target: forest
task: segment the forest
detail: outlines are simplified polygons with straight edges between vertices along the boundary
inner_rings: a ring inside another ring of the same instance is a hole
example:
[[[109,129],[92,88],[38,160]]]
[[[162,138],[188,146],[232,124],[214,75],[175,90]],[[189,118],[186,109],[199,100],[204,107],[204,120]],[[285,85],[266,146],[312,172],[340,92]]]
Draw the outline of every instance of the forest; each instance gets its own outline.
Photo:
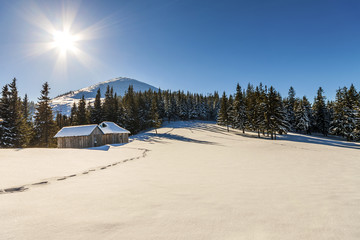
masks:
[[[224,91],[221,98],[216,90],[213,94],[206,95],[180,91],[173,91],[167,90],[135,92],[130,85],[124,96],[119,96],[108,86],[103,99],[98,89],[95,100],[92,104],[83,97],[78,103],[73,104],[70,116],[55,112],[51,108],[50,88],[47,82],[43,84],[34,112],[30,111],[31,105],[26,94],[23,98],[19,96],[16,83],[15,77],[12,82],[2,87],[0,103],[0,147],[4,148],[35,147],[55,147],[56,143],[53,137],[63,126],[97,124],[103,121],[112,121],[127,129],[133,134],[149,129],[158,129],[164,121],[193,120],[215,121],[220,125],[230,128],[239,129],[244,133],[248,131],[256,132],[258,137],[267,136],[276,139],[277,134],[285,134],[289,132],[296,132],[304,134],[319,133],[325,136],[329,134],[343,137],[348,141],[360,141],[360,96],[354,85],[347,87],[339,88],[336,92],[336,99],[332,101],[327,101],[323,90],[320,86],[312,104],[305,96],[301,98],[297,97],[294,88],[290,87],[287,97],[283,98],[272,86],[268,87],[261,84],[255,86],[249,83],[244,90],[238,83],[234,94],[227,95]]]

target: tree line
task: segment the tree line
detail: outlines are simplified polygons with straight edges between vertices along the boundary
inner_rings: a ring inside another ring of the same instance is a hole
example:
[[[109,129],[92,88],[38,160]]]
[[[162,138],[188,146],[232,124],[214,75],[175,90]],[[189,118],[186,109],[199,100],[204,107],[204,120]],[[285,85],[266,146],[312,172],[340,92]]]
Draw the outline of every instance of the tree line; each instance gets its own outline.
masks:
[[[75,125],[94,124],[98,124],[103,121],[112,121],[127,129],[133,134],[151,128],[157,129],[161,125],[162,121],[191,120],[211,120],[216,121],[219,103],[219,95],[216,93],[205,96],[201,94],[184,93],[183,91],[172,92],[168,90],[166,91],[161,90],[155,91],[151,90],[140,92],[135,92],[132,86],[129,87],[124,96],[117,96],[113,89],[107,86],[104,99],[102,101],[100,89],[98,89],[95,99],[93,103],[87,102],[83,95],[77,104],[74,102],[72,107],[70,116],[63,115],[59,113],[56,117],[56,122],[59,127]]]
[[[256,131],[258,136],[267,135],[276,140],[276,134],[283,134],[290,131],[308,134],[315,132],[325,135],[331,134],[343,137],[350,141],[360,141],[360,96],[354,86],[338,88],[335,101],[326,101],[323,89],[319,88],[312,105],[305,96],[301,98],[296,97],[294,88],[290,87],[287,98],[282,98],[275,88],[261,85],[254,86],[250,83],[244,91],[238,83],[235,93],[228,96],[224,92],[221,98],[217,92],[205,95],[180,91],[173,92],[169,90],[135,92],[131,85],[123,96],[117,96],[113,89],[108,86],[103,99],[99,88],[93,102],[89,102],[82,96],[78,103],[74,103],[69,116],[58,113],[52,111],[49,94],[50,88],[47,82],[43,84],[34,112],[30,111],[31,105],[25,93],[24,99],[19,96],[15,77],[12,82],[3,86],[0,101],[0,147],[55,147],[56,143],[53,137],[59,129],[65,126],[93,124],[98,124],[103,121],[112,121],[127,129],[133,134],[151,128],[158,129],[163,121],[192,120],[205,120],[216,121],[220,125],[244,131]]]
[[[276,134],[282,134],[290,131],[308,134],[315,132],[320,133],[326,136],[330,134],[343,137],[350,141],[360,141],[360,96],[353,84],[348,89],[347,87],[339,88],[336,92],[336,97],[335,101],[326,101],[324,90],[320,87],[317,92],[312,105],[306,97],[298,98],[293,87],[290,87],[287,97],[283,99],[277,91],[272,86],[269,88],[260,84],[255,87],[250,83],[244,91],[238,83],[236,93],[227,97],[225,91],[220,100],[220,108],[218,114],[217,123],[227,127],[228,132],[230,127],[237,129],[252,131],[257,132],[259,138],[261,134],[271,136],[271,139],[276,139]]]

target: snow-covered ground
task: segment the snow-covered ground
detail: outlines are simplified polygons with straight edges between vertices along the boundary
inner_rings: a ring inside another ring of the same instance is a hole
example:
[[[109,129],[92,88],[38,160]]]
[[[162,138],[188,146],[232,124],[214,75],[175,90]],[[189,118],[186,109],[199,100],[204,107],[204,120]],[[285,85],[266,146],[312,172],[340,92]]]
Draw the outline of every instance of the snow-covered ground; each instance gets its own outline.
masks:
[[[279,137],[277,141],[258,139],[252,133],[244,136],[238,131],[227,133],[225,129],[214,124],[195,122],[171,123],[159,130],[159,134],[148,132],[135,136],[130,144],[119,146],[106,146],[96,150],[52,149],[0,150],[0,188],[24,186],[26,191],[0,194],[0,239],[231,239],[348,239],[360,239],[360,145],[316,137],[310,137],[294,134]],[[43,181],[48,183],[31,185]]]

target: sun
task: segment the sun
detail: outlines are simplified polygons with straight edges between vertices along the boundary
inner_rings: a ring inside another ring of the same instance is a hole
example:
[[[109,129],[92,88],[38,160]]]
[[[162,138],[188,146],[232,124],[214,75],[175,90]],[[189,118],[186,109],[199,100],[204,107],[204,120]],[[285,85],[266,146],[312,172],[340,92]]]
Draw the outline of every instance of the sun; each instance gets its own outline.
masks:
[[[58,49],[62,52],[66,52],[69,50],[74,51],[75,49],[75,45],[77,40],[76,37],[69,32],[67,31],[55,31],[53,34],[53,43],[54,47]]]

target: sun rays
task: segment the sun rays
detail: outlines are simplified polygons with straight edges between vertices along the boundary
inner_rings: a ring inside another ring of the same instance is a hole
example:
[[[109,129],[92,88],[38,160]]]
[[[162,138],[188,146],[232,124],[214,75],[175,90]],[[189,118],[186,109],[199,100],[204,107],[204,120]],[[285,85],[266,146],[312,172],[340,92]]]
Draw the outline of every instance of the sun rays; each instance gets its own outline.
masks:
[[[100,65],[99,61],[94,58],[86,48],[90,43],[91,40],[99,38],[105,35],[104,32],[111,24],[111,18],[106,18],[92,24],[85,24],[78,15],[78,11],[80,7],[80,3],[72,0],[67,2],[63,2],[56,8],[48,9],[33,2],[26,9],[22,9],[21,15],[27,22],[36,27],[36,29],[32,34],[33,41],[27,45],[27,57],[38,57],[42,55],[48,55],[54,63],[53,74],[67,76],[68,64],[77,62],[91,71]]]

